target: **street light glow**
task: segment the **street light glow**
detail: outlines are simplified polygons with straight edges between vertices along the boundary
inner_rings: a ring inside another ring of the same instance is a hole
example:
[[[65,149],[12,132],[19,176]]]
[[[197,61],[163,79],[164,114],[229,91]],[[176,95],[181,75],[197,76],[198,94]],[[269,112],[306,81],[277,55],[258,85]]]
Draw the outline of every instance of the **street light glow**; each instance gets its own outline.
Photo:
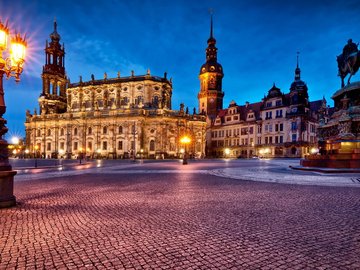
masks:
[[[191,138],[189,136],[185,135],[186,136],[183,136],[180,140],[181,143],[185,144],[189,144],[191,142]]]
[[[11,138],[11,140],[12,144],[16,145],[19,144],[20,141],[19,138],[14,136],[14,137]]]

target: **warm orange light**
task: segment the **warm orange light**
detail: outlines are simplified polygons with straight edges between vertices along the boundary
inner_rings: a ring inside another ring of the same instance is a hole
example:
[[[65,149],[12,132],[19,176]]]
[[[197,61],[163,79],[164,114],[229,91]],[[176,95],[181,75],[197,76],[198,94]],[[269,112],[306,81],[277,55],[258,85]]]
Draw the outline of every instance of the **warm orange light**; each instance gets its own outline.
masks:
[[[9,31],[7,27],[5,26],[7,25],[2,24],[0,20],[0,50],[5,50],[7,46],[7,42]]]
[[[185,135],[186,136],[183,136],[180,140],[181,143],[186,144],[190,143],[191,141],[190,137],[189,137]]]
[[[40,149],[39,148],[38,144],[37,146],[36,144],[34,148],[36,149],[34,150],[36,150]]]
[[[23,64],[25,60],[25,53],[27,44],[25,40],[18,34],[11,40],[11,47],[10,51],[11,57],[11,66],[14,68],[21,67]]]

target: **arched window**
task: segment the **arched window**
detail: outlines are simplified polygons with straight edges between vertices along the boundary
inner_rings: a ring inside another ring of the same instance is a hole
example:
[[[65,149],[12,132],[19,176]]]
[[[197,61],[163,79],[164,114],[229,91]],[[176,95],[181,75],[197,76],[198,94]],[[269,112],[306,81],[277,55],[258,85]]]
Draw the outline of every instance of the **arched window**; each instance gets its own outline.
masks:
[[[51,129],[48,129],[47,132],[47,136],[51,136]]]
[[[74,136],[77,136],[78,134],[78,129],[76,128],[74,128]]]
[[[118,128],[118,133],[121,134],[123,133],[123,128],[124,127],[120,126]]]
[[[143,102],[143,100],[142,96],[137,96],[137,98],[135,100],[135,105],[138,105]]]
[[[107,134],[107,127],[105,127],[107,126],[103,127],[103,134]]]
[[[39,128],[37,131],[37,136],[40,137],[41,135],[41,130]]]
[[[64,128],[61,128],[60,132],[60,136],[63,136],[64,134]]]
[[[90,126],[88,129],[88,135],[92,134],[92,128]]]
[[[153,140],[150,141],[149,150],[151,151],[155,151],[155,141]]]
[[[118,150],[123,150],[123,141],[118,141]]]
[[[123,105],[127,105],[129,101],[128,97],[123,97],[120,102],[120,105],[125,106]]]
[[[158,96],[154,96],[153,99],[153,107],[158,107],[159,101],[159,97]]]

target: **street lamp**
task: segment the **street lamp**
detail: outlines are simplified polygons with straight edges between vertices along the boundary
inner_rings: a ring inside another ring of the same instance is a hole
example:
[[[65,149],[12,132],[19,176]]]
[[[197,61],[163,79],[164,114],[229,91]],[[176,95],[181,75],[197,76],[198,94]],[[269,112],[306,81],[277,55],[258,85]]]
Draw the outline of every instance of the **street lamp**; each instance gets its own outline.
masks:
[[[187,146],[191,141],[190,136],[189,138],[186,134],[185,136],[183,136],[180,140],[181,143],[185,145],[185,148],[183,160],[183,165],[184,165],[188,164],[187,157],[188,153],[187,152]]]
[[[79,149],[79,164],[82,164],[82,161],[83,149],[81,146]]]
[[[35,156],[34,154],[35,158],[35,168],[37,168],[37,152],[39,148],[39,146],[37,145],[34,146],[35,152]]]
[[[224,153],[225,151],[225,157],[228,158],[230,154],[230,149],[229,148],[225,148]]]
[[[5,26],[0,20],[0,208],[15,206],[17,200],[13,194],[13,186],[15,171],[13,171],[8,159],[8,142],[2,136],[7,133],[8,129],[5,125],[8,122],[2,117],[6,111],[4,96],[3,81],[4,73],[7,78],[14,77],[16,82],[20,82],[20,75],[23,70],[23,65],[25,61],[25,51],[27,44],[24,38],[23,38],[18,34],[11,38],[10,48],[8,48],[8,37],[10,32],[6,22]],[[2,53],[8,51],[9,56],[4,59]]]
[[[19,147],[19,143],[20,141],[18,137],[14,136],[11,138],[11,142],[13,146],[13,147],[11,147],[12,148],[13,148],[13,149],[12,153],[14,158],[18,157],[17,156],[18,153],[18,156],[21,156],[19,155],[21,151],[20,151]],[[10,147],[9,145],[9,149]]]
[[[60,158],[59,161],[59,165],[61,168],[62,164],[62,159],[65,152],[64,149],[60,149],[59,152],[60,157],[58,158]]]
[[[96,151],[97,155],[97,159],[100,159],[101,157],[101,149],[97,149]]]

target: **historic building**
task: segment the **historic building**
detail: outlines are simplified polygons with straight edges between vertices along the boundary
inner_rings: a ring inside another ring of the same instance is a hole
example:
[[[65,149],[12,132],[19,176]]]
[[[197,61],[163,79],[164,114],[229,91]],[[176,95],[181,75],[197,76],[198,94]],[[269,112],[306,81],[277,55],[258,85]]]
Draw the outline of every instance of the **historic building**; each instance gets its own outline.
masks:
[[[326,105],[326,99],[311,102],[309,101],[307,85],[300,79],[300,69],[297,60],[297,66],[295,70],[295,78],[290,87],[290,92],[285,94],[278,88],[274,84],[265,97],[259,102],[251,104],[247,102],[241,106],[232,101],[228,108],[218,110],[215,120],[211,122],[209,129],[211,134],[207,143],[208,149],[208,155],[218,157],[250,157],[254,156],[271,157],[301,157],[310,152],[312,148],[317,146],[316,131],[319,119],[319,113]]]
[[[205,156],[205,141],[206,125],[205,116],[194,113],[190,115],[181,103],[179,111],[173,110],[171,104],[172,90],[172,80],[167,78],[167,74],[161,77],[151,75],[149,69],[145,75],[136,76],[132,70],[131,76],[125,77],[119,75],[115,78],[108,78],[106,72],[103,79],[95,79],[93,74],[90,81],[83,81],[81,76],[79,83],[71,83],[65,72],[65,52],[64,45],[60,45],[60,36],[57,31],[57,26],[55,21],[54,31],[50,36],[50,43],[46,42],[45,53],[46,59],[42,74],[42,80],[43,86],[39,101],[40,112],[26,113],[26,144],[31,154],[38,157],[97,157],[116,158],[129,157],[133,155],[152,158],[163,157],[180,157],[186,146],[180,143],[180,138],[185,135],[190,136],[191,141],[187,148],[191,155],[201,157]]]
[[[207,42],[208,46],[206,49],[206,63],[201,66],[200,71],[199,77],[200,83],[200,90],[198,94],[199,108],[199,112],[207,115],[209,122],[213,121],[216,117],[219,110],[223,109],[223,101],[224,93],[222,90],[222,79],[224,75],[222,67],[217,61],[217,55],[216,40],[213,36],[213,22],[211,16],[210,36]]]

